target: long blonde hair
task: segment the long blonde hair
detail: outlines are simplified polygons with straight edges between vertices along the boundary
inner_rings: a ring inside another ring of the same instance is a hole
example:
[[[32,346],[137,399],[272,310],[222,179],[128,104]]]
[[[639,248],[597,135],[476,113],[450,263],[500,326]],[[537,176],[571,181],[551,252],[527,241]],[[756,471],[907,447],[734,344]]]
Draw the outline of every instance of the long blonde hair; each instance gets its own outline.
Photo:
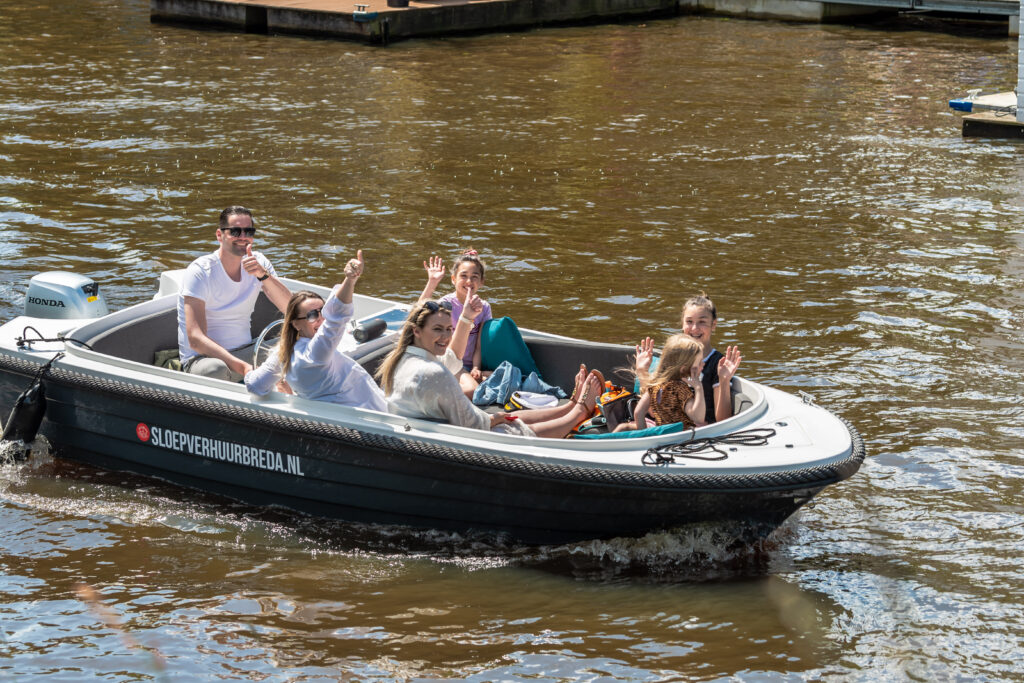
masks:
[[[400,335],[395,347],[383,361],[376,371],[375,376],[386,395],[391,395],[393,388],[394,374],[398,364],[409,346],[414,344],[414,329],[424,327],[429,316],[435,313],[442,313],[451,316],[451,310],[435,301],[430,300],[422,303],[412,309],[401,330]]]
[[[677,333],[669,337],[664,345],[658,365],[653,373],[646,382],[646,386],[657,386],[662,385],[670,381],[680,379],[681,375],[688,374],[690,369],[701,356],[703,352],[703,348],[699,342],[685,334]]]
[[[323,298],[315,292],[304,290],[294,293],[289,300],[286,309],[281,336],[277,348],[277,353],[284,373],[288,372],[295,344],[299,335],[298,331],[293,323],[299,316],[298,307],[308,299],[315,298],[323,302]]]

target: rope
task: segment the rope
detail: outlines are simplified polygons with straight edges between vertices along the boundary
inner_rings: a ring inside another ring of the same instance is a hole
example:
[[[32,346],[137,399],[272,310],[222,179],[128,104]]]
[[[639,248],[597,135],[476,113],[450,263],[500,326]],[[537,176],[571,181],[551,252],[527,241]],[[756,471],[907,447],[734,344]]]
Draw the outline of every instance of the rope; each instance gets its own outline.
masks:
[[[50,369],[55,362],[64,357],[65,353],[63,352],[57,352],[52,358],[39,368],[34,377],[33,381],[33,385],[39,382]],[[43,340],[46,341],[55,341],[53,340]]]
[[[719,445],[734,445],[757,446],[767,445],[769,439],[777,435],[773,428],[757,428],[735,432],[721,436],[694,439],[695,428],[690,430],[690,440],[656,447],[647,450],[640,459],[644,465],[662,465],[676,462],[676,458],[685,458],[704,461],[721,461],[729,456]],[[715,456],[697,454],[709,450],[719,454]]]
[[[90,350],[94,350],[88,343],[83,341],[61,335],[55,338],[44,338],[40,332],[35,328],[31,326],[26,326],[23,330],[23,335],[15,339],[18,350],[37,342],[72,342],[80,345]],[[28,339],[27,337],[29,330],[36,334],[38,338]]]

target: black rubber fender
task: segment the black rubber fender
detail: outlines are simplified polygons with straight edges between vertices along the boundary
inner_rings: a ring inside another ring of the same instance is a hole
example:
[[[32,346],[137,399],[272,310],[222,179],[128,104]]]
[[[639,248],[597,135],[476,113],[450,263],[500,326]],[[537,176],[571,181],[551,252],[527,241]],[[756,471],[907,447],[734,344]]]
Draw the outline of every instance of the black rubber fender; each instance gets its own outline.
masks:
[[[21,441],[26,444],[34,440],[45,415],[46,405],[45,389],[42,381],[38,380],[18,396],[3,430],[2,439],[6,441]]]

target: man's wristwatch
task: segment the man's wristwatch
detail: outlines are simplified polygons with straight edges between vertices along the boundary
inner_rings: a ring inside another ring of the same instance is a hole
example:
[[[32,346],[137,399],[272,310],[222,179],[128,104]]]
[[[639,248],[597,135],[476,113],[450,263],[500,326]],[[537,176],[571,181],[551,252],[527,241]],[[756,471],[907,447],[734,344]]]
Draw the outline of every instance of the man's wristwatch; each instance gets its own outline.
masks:
[[[270,277],[270,273],[269,272],[265,272],[265,274],[261,277],[257,277],[258,281],[262,282],[269,278]]]

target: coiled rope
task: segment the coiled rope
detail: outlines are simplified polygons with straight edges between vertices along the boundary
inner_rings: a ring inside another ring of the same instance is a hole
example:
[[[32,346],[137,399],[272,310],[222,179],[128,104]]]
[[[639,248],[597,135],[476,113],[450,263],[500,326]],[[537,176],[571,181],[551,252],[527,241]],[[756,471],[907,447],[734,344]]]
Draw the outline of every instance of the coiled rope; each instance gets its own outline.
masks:
[[[649,448],[640,459],[644,465],[661,465],[675,463],[677,458],[685,458],[706,461],[720,461],[728,458],[728,453],[718,446],[731,445],[758,446],[767,445],[769,439],[776,435],[776,430],[769,428],[757,428],[735,432],[720,436],[694,439],[695,429],[690,429],[690,440]],[[698,454],[706,451],[712,451],[718,454],[717,456]]]

